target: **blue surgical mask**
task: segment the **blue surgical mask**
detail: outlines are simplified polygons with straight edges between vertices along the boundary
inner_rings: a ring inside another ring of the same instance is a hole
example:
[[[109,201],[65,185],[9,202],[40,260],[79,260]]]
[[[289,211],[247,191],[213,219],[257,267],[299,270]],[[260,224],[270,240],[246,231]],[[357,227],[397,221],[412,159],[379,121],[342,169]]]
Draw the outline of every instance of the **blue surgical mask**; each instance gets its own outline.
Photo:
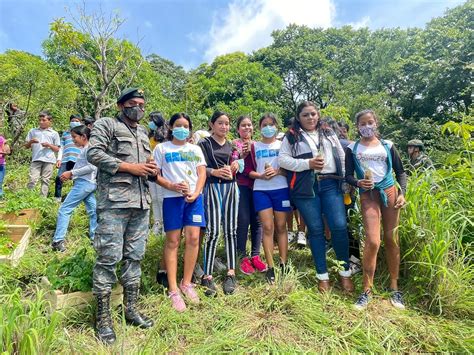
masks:
[[[369,138],[373,137],[375,135],[377,126],[375,124],[373,125],[368,125],[359,127],[359,131],[362,137]]]
[[[173,137],[181,141],[186,139],[189,137],[189,133],[190,133],[189,129],[182,127],[175,127],[177,128],[173,128],[172,133]]]
[[[270,138],[276,135],[277,131],[277,130],[276,126],[272,125],[270,126],[266,126],[261,129],[261,131],[262,135],[266,138]]]
[[[148,127],[151,128],[149,129],[153,131],[157,130],[157,125],[154,123],[156,122],[150,121],[148,125]]]
[[[74,122],[70,122],[70,127],[71,129],[75,127],[77,127],[83,124],[81,122],[73,121]]]

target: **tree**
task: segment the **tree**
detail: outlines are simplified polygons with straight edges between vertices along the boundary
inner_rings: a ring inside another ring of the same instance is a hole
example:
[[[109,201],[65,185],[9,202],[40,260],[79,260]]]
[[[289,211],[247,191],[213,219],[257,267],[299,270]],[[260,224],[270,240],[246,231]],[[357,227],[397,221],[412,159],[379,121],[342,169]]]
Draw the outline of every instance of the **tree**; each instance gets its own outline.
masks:
[[[79,87],[82,95],[80,104],[87,111],[91,111],[97,119],[105,112],[115,106],[115,99],[123,89],[130,86],[134,81],[144,61],[137,46],[128,41],[114,38],[124,21],[117,14],[106,17],[101,11],[88,16],[83,8],[78,8],[78,16],[71,15],[74,23],[66,22],[63,17],[52,22],[50,29],[50,38],[43,43],[43,48],[49,62],[66,71]]]
[[[54,123],[56,128],[64,127],[70,114],[76,110],[75,103],[77,92],[73,82],[67,79],[62,72],[58,72],[39,57],[25,52],[12,50],[0,55],[0,96],[2,99],[2,105],[6,106],[9,103],[14,103],[25,112],[26,121],[22,125],[17,133],[12,138],[12,147],[15,148],[19,142],[22,135],[26,129],[37,125],[37,116],[40,110],[47,109],[51,111],[55,120]]]
[[[244,114],[257,117],[265,112],[272,111],[277,114],[282,113],[277,101],[281,91],[281,79],[269,69],[264,68],[262,64],[257,62],[251,62],[245,54],[238,52],[217,57],[211,65],[203,64],[190,73],[189,81],[186,90],[186,94],[192,114],[203,113],[210,115],[216,109],[226,111],[232,116],[238,116]],[[206,127],[208,123],[200,122],[202,127]]]

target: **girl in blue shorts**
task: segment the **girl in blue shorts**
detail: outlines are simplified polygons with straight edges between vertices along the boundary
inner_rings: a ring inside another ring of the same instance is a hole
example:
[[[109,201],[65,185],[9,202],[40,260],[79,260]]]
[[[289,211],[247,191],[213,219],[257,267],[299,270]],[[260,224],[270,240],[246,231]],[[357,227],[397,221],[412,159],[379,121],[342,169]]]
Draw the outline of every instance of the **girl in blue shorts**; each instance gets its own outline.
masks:
[[[164,188],[163,213],[164,230],[166,234],[166,239],[164,255],[169,286],[169,297],[172,303],[172,307],[179,312],[185,311],[186,307],[182,294],[192,303],[199,303],[199,298],[191,280],[199,249],[199,238],[200,228],[205,226],[204,208],[202,194],[203,187],[206,179],[206,165],[202,151],[198,146],[187,142],[192,126],[189,116],[183,113],[177,113],[170,118],[169,126],[168,141],[157,145],[154,151],[154,157],[159,170],[157,183]],[[178,289],[177,280],[177,261],[181,232],[183,227],[186,241],[184,256],[184,273]]]
[[[287,213],[291,211],[288,186],[286,178],[282,175],[278,162],[278,158],[281,142],[276,137],[278,130],[276,117],[272,114],[268,113],[261,117],[259,124],[262,136],[262,141],[252,144],[251,152],[254,158],[251,163],[249,176],[255,180],[253,192],[253,196],[255,208],[259,215],[263,230],[263,246],[266,260],[268,264],[268,269],[266,273],[266,279],[271,285],[275,280],[273,257],[274,242],[273,241],[274,232],[277,238],[280,260],[280,265],[283,272],[287,261],[288,245],[286,222]]]

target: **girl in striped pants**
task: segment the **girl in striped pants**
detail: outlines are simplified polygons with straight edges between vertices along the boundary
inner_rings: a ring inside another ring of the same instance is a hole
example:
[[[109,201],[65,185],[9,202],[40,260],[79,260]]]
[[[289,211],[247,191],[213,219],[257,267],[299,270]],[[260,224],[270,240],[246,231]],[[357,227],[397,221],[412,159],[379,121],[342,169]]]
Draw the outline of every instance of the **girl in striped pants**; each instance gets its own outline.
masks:
[[[201,140],[199,144],[203,152],[207,165],[207,177],[205,189],[205,203],[207,224],[204,247],[204,275],[201,280],[201,285],[206,288],[205,294],[209,296],[216,294],[216,287],[212,277],[213,266],[220,233],[222,228],[224,235],[228,270],[223,285],[224,294],[231,294],[235,291],[236,283],[235,275],[236,259],[236,234],[239,196],[235,175],[240,166],[238,161],[233,156],[234,150],[230,142],[226,138],[230,128],[230,119],[225,113],[217,111],[211,116],[212,136]]]

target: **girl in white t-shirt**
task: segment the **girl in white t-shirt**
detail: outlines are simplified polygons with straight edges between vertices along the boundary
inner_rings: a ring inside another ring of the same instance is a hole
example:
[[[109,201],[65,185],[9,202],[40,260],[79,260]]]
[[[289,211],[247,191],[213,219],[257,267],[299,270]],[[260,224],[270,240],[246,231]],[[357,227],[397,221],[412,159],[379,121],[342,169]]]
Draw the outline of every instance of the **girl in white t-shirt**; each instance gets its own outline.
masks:
[[[260,119],[259,124],[262,136],[262,140],[253,144],[251,148],[251,153],[253,156],[251,166],[245,168],[250,170],[249,176],[255,180],[253,191],[253,196],[255,209],[258,213],[263,229],[263,246],[268,268],[266,272],[266,279],[271,285],[275,280],[273,257],[273,247],[274,249],[273,237],[275,232],[277,237],[280,259],[280,265],[284,273],[287,260],[288,246],[286,223],[287,213],[291,211],[289,195],[288,184],[285,176],[281,175],[281,171],[278,162],[278,158],[281,142],[275,138],[278,132],[276,117],[273,114],[267,113]]]
[[[164,229],[166,233],[166,240],[164,254],[169,286],[168,293],[174,309],[181,312],[187,309],[181,294],[181,291],[191,303],[199,303],[199,298],[191,281],[192,276],[199,250],[199,236],[200,228],[205,226],[204,208],[202,194],[206,178],[206,165],[202,151],[199,147],[186,141],[192,129],[192,123],[189,117],[183,113],[177,113],[170,118],[169,127],[168,141],[157,145],[154,151],[154,156],[158,169],[157,183],[164,188],[163,215]],[[181,232],[185,226],[186,245],[184,255],[184,273],[178,289],[177,280],[177,261]]]

